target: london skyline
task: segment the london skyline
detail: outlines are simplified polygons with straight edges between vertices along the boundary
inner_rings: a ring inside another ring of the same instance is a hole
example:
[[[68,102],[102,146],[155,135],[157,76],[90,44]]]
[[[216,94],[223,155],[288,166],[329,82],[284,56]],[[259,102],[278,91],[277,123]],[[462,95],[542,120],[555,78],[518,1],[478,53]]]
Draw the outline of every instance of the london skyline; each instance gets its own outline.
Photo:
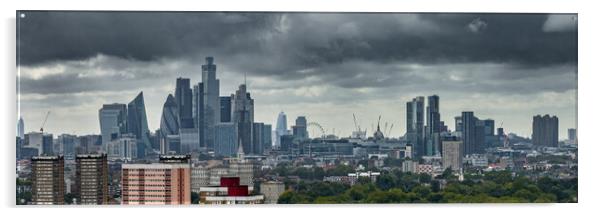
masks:
[[[439,95],[441,99],[441,119],[452,129],[454,117],[465,111],[474,111],[478,117],[495,119],[497,128],[502,121],[507,131],[530,137],[532,117],[538,114],[558,115],[560,137],[565,138],[567,128],[576,128],[577,56],[577,30],[574,15],[519,14],[400,14],[304,13],[167,13],[25,12],[25,17],[18,19],[18,49],[20,89],[20,111],[25,121],[25,132],[37,131],[47,110],[52,112],[44,131],[51,133],[99,134],[98,111],[103,104],[128,102],[144,90],[149,129],[153,130],[159,127],[161,111],[166,95],[173,94],[177,77],[191,78],[192,84],[200,81],[204,56],[215,56],[221,95],[231,95],[243,81],[245,73],[249,91],[255,100],[255,120],[275,125],[279,111],[285,111],[290,126],[298,115],[306,116],[309,122],[318,122],[330,132],[335,127],[339,136],[349,136],[353,128],[353,113],[359,118],[362,128],[375,128],[378,116],[383,115],[383,122],[395,124],[391,136],[399,137],[405,133],[405,103],[417,96]],[[42,38],[52,39],[54,43],[46,43]]]

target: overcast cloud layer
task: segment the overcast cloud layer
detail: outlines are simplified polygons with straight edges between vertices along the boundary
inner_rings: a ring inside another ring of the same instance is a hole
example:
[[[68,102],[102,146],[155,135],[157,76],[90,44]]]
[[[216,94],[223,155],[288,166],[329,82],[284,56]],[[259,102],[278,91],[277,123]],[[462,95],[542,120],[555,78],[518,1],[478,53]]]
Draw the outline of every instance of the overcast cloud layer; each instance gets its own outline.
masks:
[[[498,127],[503,123],[506,130],[525,136],[530,136],[532,116],[536,114],[553,114],[559,116],[561,138],[566,137],[566,128],[576,127],[577,85],[577,15],[567,14],[403,14],[343,13],[279,13],[67,12],[25,12],[25,16],[18,19],[18,59],[20,66],[21,115],[25,118],[26,131],[38,130],[47,109],[52,113],[45,128],[49,133],[99,134],[98,109],[105,103],[128,103],[140,91],[144,91],[150,130],[156,129],[159,124],[161,107],[167,95],[174,92],[176,77],[189,77],[195,83],[200,81],[204,56],[215,56],[218,67],[218,77],[222,82],[221,95],[230,95],[243,80],[243,74],[247,73],[249,88],[255,101],[256,121],[274,124],[279,110],[288,113],[289,126],[297,115],[306,115],[309,121],[318,122],[331,132],[334,127],[338,135],[347,136],[353,129],[352,113],[359,117],[362,128],[370,129],[380,114],[389,125],[394,124],[390,136],[401,136],[405,131],[405,102],[416,96],[440,95],[442,119],[453,129],[453,118],[465,110],[473,110],[478,117],[495,119]]]

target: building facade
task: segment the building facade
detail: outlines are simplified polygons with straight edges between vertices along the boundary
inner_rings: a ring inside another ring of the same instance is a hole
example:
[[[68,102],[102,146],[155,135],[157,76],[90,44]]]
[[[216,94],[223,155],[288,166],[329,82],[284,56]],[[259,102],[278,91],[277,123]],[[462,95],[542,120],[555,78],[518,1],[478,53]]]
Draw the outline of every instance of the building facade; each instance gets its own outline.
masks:
[[[187,204],[191,204],[191,188],[190,190],[191,169],[189,164],[169,164],[162,163],[158,164],[122,164],[122,204],[127,205],[150,205]]]
[[[532,130],[533,132],[532,137],[532,141],[535,146],[558,147],[558,118],[555,116],[546,115],[543,116],[539,115],[533,117],[533,121]]]
[[[61,156],[36,156],[31,158],[32,172],[32,204],[39,205],[63,205],[64,203],[65,186],[64,175],[64,158]]]
[[[109,179],[108,174],[108,163],[106,154],[97,154],[93,155],[76,155],[76,189],[75,193],[79,204],[90,205],[108,204],[109,198],[108,184]]]

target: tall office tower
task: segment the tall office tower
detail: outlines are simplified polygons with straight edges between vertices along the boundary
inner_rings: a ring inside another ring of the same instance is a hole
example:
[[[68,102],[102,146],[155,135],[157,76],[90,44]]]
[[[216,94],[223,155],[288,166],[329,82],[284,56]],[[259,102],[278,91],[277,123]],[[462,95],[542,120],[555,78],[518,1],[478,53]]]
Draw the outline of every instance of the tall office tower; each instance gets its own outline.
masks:
[[[219,87],[220,89],[219,81],[216,77],[216,70],[217,66],[213,62],[213,57],[206,57],[206,64],[202,66],[203,99],[204,111],[204,126],[205,128],[204,133],[205,135],[203,144],[209,149],[213,149],[214,145],[214,128],[217,123],[220,122],[220,118]]]
[[[426,108],[426,113],[427,121],[425,135],[426,149],[425,150],[426,155],[431,156],[436,154],[440,154],[441,147],[440,144],[440,125],[439,100],[439,96],[433,95],[428,97],[428,104]]]
[[[77,137],[74,135],[64,134],[62,134],[58,136],[57,141],[59,143],[60,149],[59,154],[63,155],[67,160],[71,160],[75,159],[76,151],[76,143]],[[106,151],[106,149],[103,150]]]
[[[285,113],[281,111],[278,115],[278,116],[276,124],[274,142],[274,146],[279,147],[280,147],[280,137],[284,135],[288,135],[287,128],[287,118]]]
[[[22,139],[24,139],[24,121],[22,117],[20,117],[18,121],[17,128],[17,136]]]
[[[406,123],[407,127],[406,138],[413,147],[414,152],[414,156],[419,157],[424,156],[426,152],[424,140],[424,128],[425,130],[424,121],[424,97],[420,96],[415,98],[411,101],[406,103],[406,112],[407,116]]]
[[[293,136],[298,139],[301,140],[307,139],[309,138],[307,128],[307,121],[305,116],[300,116],[295,120],[295,124],[293,127]]]
[[[158,134],[159,138],[159,148],[162,154],[167,154],[170,148],[167,146],[169,142],[168,142],[167,138],[171,136],[178,135],[180,132],[180,119],[178,113],[178,104],[173,96],[169,94],[163,105],[163,112],[161,115],[160,134]]]
[[[253,152],[260,155],[264,153],[264,149],[263,147],[265,138],[263,137],[264,131],[263,133],[264,127],[264,123],[260,123],[256,122],[253,124],[252,132],[253,130]]]
[[[149,150],[152,148],[150,142],[150,137],[149,139],[150,132],[148,128],[148,123],[145,109],[145,105],[144,101],[143,92],[140,92],[135,99],[130,102],[127,107],[128,110],[127,115],[128,120],[127,121],[128,133],[134,134],[138,141],[138,156],[143,157],[147,149]]]
[[[480,154],[485,152],[485,147],[486,149],[485,143],[486,139],[485,128],[485,122],[475,117],[475,153]]]
[[[180,78],[177,78],[175,96],[176,103],[178,107],[178,117],[180,124],[180,128],[194,128],[194,123],[192,111],[192,91],[190,87],[190,79],[186,78]]]
[[[108,187],[109,180],[108,175],[108,171],[107,154],[90,154],[86,155],[76,155],[76,184],[75,193],[78,198],[78,204],[90,205],[99,204],[108,204],[108,200],[109,196]]]
[[[232,121],[237,125],[238,142],[237,140],[238,145],[242,145],[243,149],[246,154],[256,154],[255,149],[253,146],[253,133],[254,111],[254,100],[251,98],[250,93],[247,92],[246,85],[242,83],[236,93],[232,95],[232,104],[233,108],[232,117]]]
[[[220,99],[220,122],[231,122],[232,108],[232,98],[229,96],[221,96]]]
[[[61,156],[34,156],[31,160],[32,172],[31,176],[32,182],[32,203],[38,205],[60,205],[64,204],[65,185],[64,176],[64,158]]]
[[[476,125],[476,117],[474,117],[474,113],[471,111],[464,111],[466,112],[462,112],[462,128],[461,126],[463,145],[463,156],[464,156],[477,153],[477,146]]]
[[[453,119],[455,119],[455,131],[457,132],[461,132],[463,128],[462,120],[462,116],[457,116]]]
[[[574,144],[578,143],[577,142],[577,129],[573,128],[569,128],[568,131],[568,140]]]
[[[102,139],[102,144],[104,148],[114,139],[120,135],[127,132],[127,108],[125,104],[113,103],[115,104],[104,104],[102,108],[99,111],[99,116],[100,128]]]
[[[160,125],[160,133],[158,136],[160,137],[161,149],[167,149],[161,145],[166,143],[165,140],[169,135],[175,135],[179,134],[180,123],[178,115],[178,106],[173,96],[169,94],[163,106],[163,108]],[[162,151],[163,155],[167,153]]]
[[[180,152],[182,154],[189,154],[192,152],[198,152],[200,149],[200,145],[199,140],[200,142],[198,131],[196,128],[180,128],[179,134],[180,138],[180,143],[181,147]]]
[[[238,131],[235,123],[231,122],[222,122],[217,124],[215,130],[215,154],[219,156],[228,156],[226,157],[232,156],[236,154],[238,139],[238,134],[237,136]]]
[[[148,205],[187,204],[191,204],[191,191],[190,187],[191,171],[191,165],[182,163],[158,163],[154,164],[122,164],[122,204],[129,205]]]
[[[42,154],[47,156],[54,155],[54,147],[53,140],[54,142],[53,135],[54,134],[43,134],[42,139]]]
[[[532,128],[533,132],[532,137],[532,141],[534,145],[539,146],[558,147],[558,118],[555,116],[551,116],[547,114],[543,116],[539,115],[533,117],[533,124]]]
[[[498,140],[495,134],[495,121],[492,119],[485,119],[487,120],[483,120],[484,126],[484,135],[485,143],[484,141],[485,146],[483,147],[487,148],[495,146],[497,144],[497,140]]]
[[[463,156],[462,151],[462,141],[455,137],[443,137],[442,146],[442,161],[444,169],[450,168],[454,171],[459,171],[462,166],[462,161]]]
[[[263,133],[263,145],[262,143],[263,151],[264,153],[269,152],[272,148],[272,126],[269,124],[264,124]]]
[[[197,129],[199,137],[199,143],[201,148],[205,151],[206,149],[206,145],[204,144],[205,136],[205,131],[204,133],[205,128],[204,123],[205,123],[204,112],[204,87],[203,83],[199,83],[193,87],[193,113],[194,127]]]

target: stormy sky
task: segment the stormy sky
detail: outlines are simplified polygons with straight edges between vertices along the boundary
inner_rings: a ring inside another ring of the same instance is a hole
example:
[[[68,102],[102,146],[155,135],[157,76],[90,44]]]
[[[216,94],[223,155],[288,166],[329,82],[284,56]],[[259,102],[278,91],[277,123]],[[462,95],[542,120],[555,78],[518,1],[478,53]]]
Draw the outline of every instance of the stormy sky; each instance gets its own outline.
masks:
[[[371,132],[381,114],[381,127],[393,125],[390,136],[398,137],[405,133],[405,102],[416,96],[439,95],[442,120],[453,130],[453,117],[464,111],[474,111],[478,118],[496,120],[496,125],[523,136],[530,136],[532,116],[538,114],[552,114],[559,117],[560,137],[566,138],[566,129],[576,127],[577,101],[577,14],[463,14],[349,13],[304,13],[102,12],[65,12],[21,11],[17,20],[17,48],[19,69],[20,111],[25,121],[25,132],[38,130],[46,111],[52,111],[44,130],[51,133],[99,134],[98,110],[106,103],[127,103],[143,90],[150,131],[158,129],[162,106],[168,94],[174,93],[176,77],[190,77],[193,84],[201,81],[201,66],[206,56],[214,56],[221,85],[220,95],[231,95],[243,81],[246,72],[248,88],[255,101],[255,121],[275,124],[278,112],[283,111],[288,115],[289,127],[296,116],[303,115],[311,122],[318,122],[330,133],[334,132],[340,136],[348,136],[354,128],[352,113],[357,116],[361,127]],[[317,131],[310,129],[310,135]]]

